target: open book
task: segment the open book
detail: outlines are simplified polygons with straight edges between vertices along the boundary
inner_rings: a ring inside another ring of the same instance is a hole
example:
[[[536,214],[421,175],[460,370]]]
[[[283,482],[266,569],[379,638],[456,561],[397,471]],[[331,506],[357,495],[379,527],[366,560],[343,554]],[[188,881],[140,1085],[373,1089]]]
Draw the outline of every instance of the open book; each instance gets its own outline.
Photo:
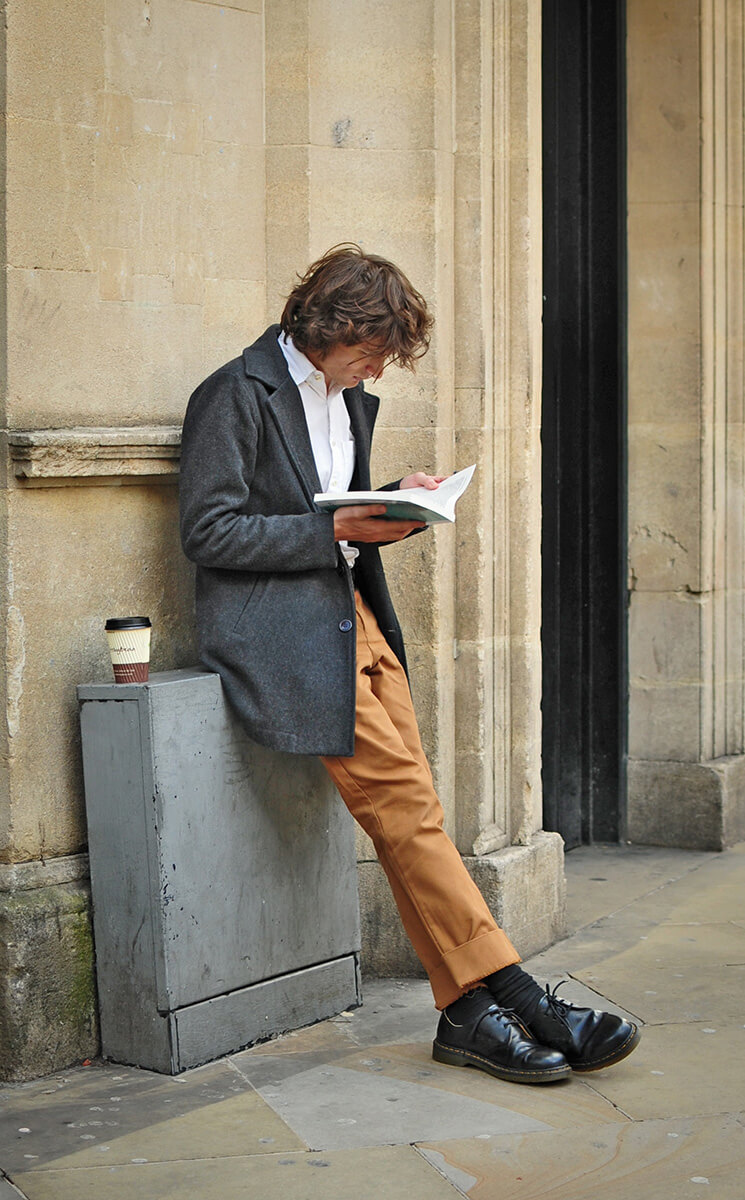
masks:
[[[359,491],[339,493],[319,493],[314,496],[315,503],[322,511],[334,511],[340,507],[365,504],[386,505],[385,517],[389,519],[419,521],[429,524],[444,522],[454,522],[456,502],[470,484],[475,468],[475,464],[448,477],[434,491],[423,487],[403,489],[396,491]]]

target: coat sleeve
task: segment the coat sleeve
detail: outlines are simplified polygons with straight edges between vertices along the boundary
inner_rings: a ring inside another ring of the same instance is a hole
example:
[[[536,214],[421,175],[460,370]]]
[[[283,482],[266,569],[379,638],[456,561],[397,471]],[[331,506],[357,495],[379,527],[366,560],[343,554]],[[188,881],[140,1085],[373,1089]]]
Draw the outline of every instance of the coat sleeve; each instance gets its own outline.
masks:
[[[188,558],[203,567],[264,572],[302,571],[334,567],[338,561],[331,513],[274,514],[251,511],[252,485],[261,438],[255,408],[251,403],[244,383],[229,371],[211,377],[193,394],[188,407],[182,435],[180,497],[180,527],[183,550]]]

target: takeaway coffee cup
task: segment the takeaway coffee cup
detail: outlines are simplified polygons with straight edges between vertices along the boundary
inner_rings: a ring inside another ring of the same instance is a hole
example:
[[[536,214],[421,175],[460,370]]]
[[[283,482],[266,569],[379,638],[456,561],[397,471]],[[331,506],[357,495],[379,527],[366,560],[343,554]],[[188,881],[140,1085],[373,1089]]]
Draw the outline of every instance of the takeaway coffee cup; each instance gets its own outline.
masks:
[[[110,650],[115,683],[147,682],[149,675],[151,623],[147,617],[108,618],[105,627]]]

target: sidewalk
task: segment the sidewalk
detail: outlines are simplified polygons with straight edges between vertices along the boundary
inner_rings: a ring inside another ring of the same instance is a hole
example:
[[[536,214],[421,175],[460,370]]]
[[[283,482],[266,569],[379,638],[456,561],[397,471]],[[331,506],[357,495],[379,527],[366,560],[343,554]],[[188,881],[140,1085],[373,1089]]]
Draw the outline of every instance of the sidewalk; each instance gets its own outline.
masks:
[[[614,847],[583,848],[567,855],[571,937],[526,964],[542,983],[566,978],[565,997],[632,1013],[646,1024],[640,1046],[631,1057],[612,1068],[549,1086],[531,1087],[502,1082],[475,1070],[441,1067],[430,1058],[436,1020],[426,981],[369,981],[363,1008],[174,1078],[105,1063],[78,1067],[30,1084],[0,1088],[0,1200],[319,1200],[530,1200],[540,1197],[562,1200],[744,1200],[745,1179],[745,846],[720,854]]]

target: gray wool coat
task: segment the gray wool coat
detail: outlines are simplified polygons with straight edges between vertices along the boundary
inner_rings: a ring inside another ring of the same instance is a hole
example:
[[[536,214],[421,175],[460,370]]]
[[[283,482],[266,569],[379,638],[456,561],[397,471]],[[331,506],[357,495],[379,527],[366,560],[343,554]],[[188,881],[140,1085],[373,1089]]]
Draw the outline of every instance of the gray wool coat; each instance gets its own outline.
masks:
[[[181,536],[185,554],[196,563],[196,607],[200,654],[204,665],[220,674],[226,694],[253,740],[278,751],[344,757],[354,754],[356,626],[352,575],[334,539],[333,516],[316,510],[312,495],[321,490],[299,392],[292,380],[277,341],[279,326],[272,326],[238,358],[219,369],[198,387],[190,399],[183,429],[180,490]],[[390,599],[377,546],[360,543],[354,580],[377,617],[381,630],[400,661],[406,665],[400,628]],[[359,385],[344,392],[356,446],[354,489],[369,490],[370,443],[379,402]]]

